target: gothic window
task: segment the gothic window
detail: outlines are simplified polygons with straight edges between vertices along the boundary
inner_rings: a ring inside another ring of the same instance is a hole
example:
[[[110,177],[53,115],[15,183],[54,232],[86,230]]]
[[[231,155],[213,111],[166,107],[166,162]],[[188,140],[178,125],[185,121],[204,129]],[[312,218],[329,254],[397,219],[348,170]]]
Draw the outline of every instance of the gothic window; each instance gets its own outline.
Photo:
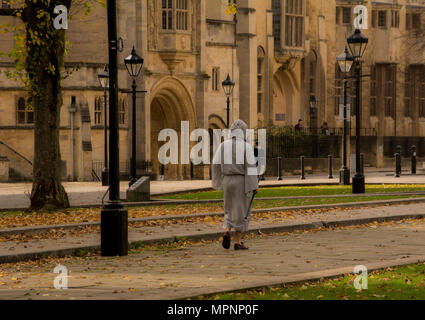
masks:
[[[213,67],[212,72],[212,78],[211,76],[212,82],[212,90],[215,91],[219,91],[220,85],[219,81],[220,77],[220,68],[218,67]]]
[[[379,10],[381,11],[378,11],[378,27],[382,28],[386,28],[387,26],[387,11],[383,10]]]
[[[263,78],[264,80],[264,64],[265,52],[263,48],[259,46],[258,50],[257,65],[257,112],[260,113],[262,112],[263,99],[264,83]]]
[[[370,90],[370,115],[372,116],[376,116],[377,114],[377,98],[376,79],[376,67],[372,65],[371,70]]]
[[[173,28],[173,0],[162,0],[162,29],[167,30],[172,30]]]
[[[189,30],[189,0],[162,0],[162,30]]]
[[[120,99],[119,104],[118,112],[119,120],[119,124],[121,125],[125,125],[126,123],[126,104],[125,99]]]
[[[390,64],[386,64],[384,68],[385,76],[385,88],[384,93],[385,91],[385,116],[388,117],[395,117],[395,109],[396,83],[395,85],[396,77],[396,70],[395,65]]]
[[[34,122],[34,112],[31,106],[30,107],[31,101],[31,99],[26,100],[25,98],[21,97],[18,99],[16,111],[17,113],[17,123],[18,125],[25,124],[33,124]]]
[[[399,28],[400,18],[400,16],[399,11],[395,10],[392,10],[391,13],[391,27],[394,28]]]
[[[275,46],[276,49],[281,48],[281,22],[282,18],[281,5],[281,0],[273,0],[272,4],[273,18],[273,34],[274,38]]]
[[[352,22],[352,12],[351,7],[343,7],[342,10],[342,23],[345,24],[351,24]]]
[[[102,97],[96,97],[95,99],[94,118],[94,124],[97,125],[101,125],[103,121],[102,103]]]
[[[304,38],[303,34],[304,28],[304,14],[303,16],[304,8],[304,0],[286,0],[285,11],[285,46],[290,47],[302,47]]]
[[[337,63],[335,66],[335,97],[334,114],[339,116],[339,109],[340,99],[343,99],[344,95],[344,73],[340,69],[339,65]],[[351,114],[355,114],[355,95],[354,84],[352,80],[348,80],[347,87],[347,98],[351,98]],[[352,68],[349,74],[346,76],[350,78],[354,76],[354,68]]]
[[[405,77],[404,98],[404,113],[405,117],[412,117],[413,115],[411,95],[411,91],[413,91],[412,84],[413,86],[412,75],[411,69],[410,67],[406,67],[405,73]]]

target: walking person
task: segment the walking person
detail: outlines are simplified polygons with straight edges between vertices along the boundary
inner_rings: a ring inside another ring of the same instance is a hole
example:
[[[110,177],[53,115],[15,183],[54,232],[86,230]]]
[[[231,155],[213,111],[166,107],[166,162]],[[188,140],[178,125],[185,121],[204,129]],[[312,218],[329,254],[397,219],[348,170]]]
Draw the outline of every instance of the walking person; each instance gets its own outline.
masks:
[[[248,248],[242,241],[242,233],[247,232],[250,218],[251,204],[253,197],[258,191],[258,181],[256,164],[253,147],[247,141],[247,125],[241,120],[236,120],[231,127],[230,137],[220,145],[214,157],[212,169],[212,185],[214,189],[223,190],[225,218],[224,225],[226,232],[223,237],[222,245],[226,249],[231,248],[231,233],[232,229],[236,232],[234,250],[247,250]]]

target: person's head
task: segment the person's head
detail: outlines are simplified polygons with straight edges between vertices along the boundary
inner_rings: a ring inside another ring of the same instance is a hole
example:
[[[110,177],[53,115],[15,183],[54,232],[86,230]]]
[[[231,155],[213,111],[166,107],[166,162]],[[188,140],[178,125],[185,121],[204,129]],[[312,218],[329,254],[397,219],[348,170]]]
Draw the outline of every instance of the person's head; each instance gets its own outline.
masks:
[[[323,126],[328,126],[327,122],[325,122],[324,121]]]
[[[232,125],[230,129],[231,131],[232,136],[239,137],[243,138],[245,141],[247,137],[246,136],[248,127],[247,126],[245,122],[239,119],[232,124]]]
[[[303,123],[303,120],[301,119],[299,119],[298,123],[301,127]]]

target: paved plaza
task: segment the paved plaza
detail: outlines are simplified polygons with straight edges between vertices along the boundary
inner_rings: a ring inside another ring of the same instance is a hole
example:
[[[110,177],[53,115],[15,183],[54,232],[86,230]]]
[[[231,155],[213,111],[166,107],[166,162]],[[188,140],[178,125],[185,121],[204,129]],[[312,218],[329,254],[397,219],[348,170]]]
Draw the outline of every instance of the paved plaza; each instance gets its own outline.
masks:
[[[425,247],[423,241],[425,234],[425,221],[418,221],[377,226],[341,229],[330,231],[317,231],[280,235],[259,236],[249,240],[250,250],[245,252],[225,251],[217,241],[210,242],[171,249],[151,249],[136,252],[126,257],[116,258],[94,257],[65,259],[60,261],[50,260],[39,263],[28,263],[8,265],[0,265],[0,299],[175,299],[224,291],[321,277],[353,272],[355,266],[364,265],[370,269],[398,264],[411,263],[425,260]],[[57,290],[53,288],[54,278],[58,275],[52,272],[58,262],[67,267],[70,272],[68,280],[69,290]]]

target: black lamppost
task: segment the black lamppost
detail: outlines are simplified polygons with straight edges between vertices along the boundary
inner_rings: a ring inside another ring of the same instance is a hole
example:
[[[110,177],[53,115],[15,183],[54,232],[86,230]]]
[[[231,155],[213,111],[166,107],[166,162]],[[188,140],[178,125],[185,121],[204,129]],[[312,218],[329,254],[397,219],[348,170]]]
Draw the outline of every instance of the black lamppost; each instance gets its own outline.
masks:
[[[347,86],[348,80],[347,75],[350,71],[353,64],[354,60],[353,56],[349,52],[346,46],[344,53],[340,54],[336,59],[341,71],[344,75],[343,86],[344,84],[343,113],[343,162],[342,167],[340,170],[340,185],[350,185],[350,171],[347,165],[347,117],[350,115],[347,115]]]
[[[101,252],[102,256],[124,256],[128,254],[128,212],[123,207],[120,202],[119,160],[119,153],[118,112],[117,108],[118,104],[118,62],[117,58],[118,54],[117,24],[116,9],[116,0],[107,0],[108,43],[109,59],[109,128],[109,149],[110,153],[109,160],[109,200],[102,209],[101,214]]]
[[[105,65],[104,70],[98,74],[98,78],[102,88],[104,89],[104,168],[102,172],[102,185],[106,187],[109,183],[108,157],[108,149],[107,144],[108,140],[107,135],[107,91],[109,87],[109,73],[107,65]]]
[[[137,88],[136,79],[139,75],[143,67],[144,59],[137,55],[134,46],[130,55],[124,61],[128,72],[131,78],[133,78],[132,89],[132,149],[132,153],[130,167],[131,174],[129,186],[131,187],[133,184],[137,182],[137,174],[136,151],[136,100]]]
[[[318,156],[318,151],[319,143],[318,145],[317,124],[317,100],[315,96],[311,95],[309,100],[310,108],[310,130],[313,138],[312,143],[312,154],[313,158],[319,157]]]
[[[363,174],[361,169],[360,148],[360,131],[361,121],[360,117],[361,99],[360,93],[361,77],[361,59],[366,49],[368,42],[368,38],[361,33],[359,29],[356,29],[353,35],[350,36],[347,40],[351,53],[354,59],[355,69],[356,105],[356,173],[353,179],[353,193],[358,194],[365,193],[365,178]]]
[[[230,126],[230,97],[232,94],[235,84],[231,79],[229,74],[228,73],[226,80],[225,79],[222,83],[222,86],[226,96],[227,96],[227,127],[229,130]]]

